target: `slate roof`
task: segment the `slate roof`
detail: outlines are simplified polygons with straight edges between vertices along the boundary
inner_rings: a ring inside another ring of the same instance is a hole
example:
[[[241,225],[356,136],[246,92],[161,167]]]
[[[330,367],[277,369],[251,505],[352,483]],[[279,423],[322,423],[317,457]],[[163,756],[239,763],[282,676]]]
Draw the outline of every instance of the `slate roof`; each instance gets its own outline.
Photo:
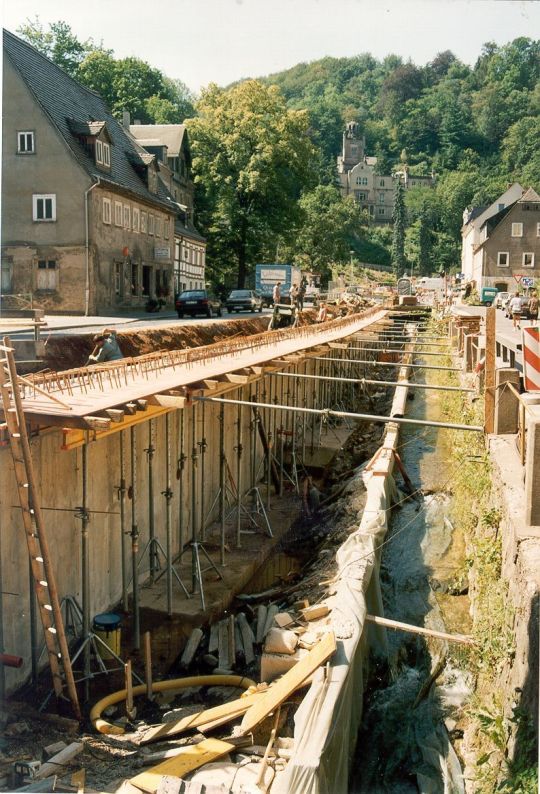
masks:
[[[540,197],[536,191],[531,187],[529,187],[518,201],[519,203],[536,202],[540,202]]]
[[[173,157],[179,156],[185,133],[185,124],[146,125],[138,124],[130,124],[130,131],[133,136],[142,146],[149,145],[165,145],[168,150],[168,156]]]
[[[177,217],[175,221],[175,232],[180,235],[193,239],[202,243],[206,243],[206,239],[199,233],[195,227],[189,220],[184,223]]]
[[[4,29],[3,42],[4,52],[60,135],[64,139],[77,162],[94,181],[100,179],[103,183],[126,190],[149,203],[158,204],[174,212],[176,208],[162,183],[158,179],[159,191],[158,196],[151,193],[132,163],[138,161],[141,165],[139,172],[147,163],[147,155],[112,115],[104,100],[95,92],[82,86],[59,67],[28,44]],[[79,140],[77,135],[98,135],[105,124],[111,140],[111,169],[107,171],[99,170],[90,152]]]

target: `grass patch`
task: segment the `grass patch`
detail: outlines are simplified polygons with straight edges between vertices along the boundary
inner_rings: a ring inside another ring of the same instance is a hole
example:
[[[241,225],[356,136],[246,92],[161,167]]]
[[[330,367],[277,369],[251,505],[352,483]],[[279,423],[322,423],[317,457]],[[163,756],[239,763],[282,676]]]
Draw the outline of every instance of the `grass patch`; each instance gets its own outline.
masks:
[[[498,689],[499,675],[514,655],[513,614],[508,602],[508,586],[502,577],[502,545],[499,527],[502,518],[492,486],[491,466],[483,434],[466,431],[452,431],[451,442],[448,446],[448,468],[454,475],[451,482],[452,497],[451,520],[464,531],[467,555],[464,561],[462,578],[468,577],[470,597],[474,607],[472,633],[476,643],[467,654],[466,663],[476,676],[476,691],[468,710],[468,719],[472,720],[477,769],[475,791],[481,794],[496,792],[530,794],[537,789],[534,730],[527,715],[515,711],[511,719],[506,716],[504,696]],[[484,397],[471,400],[470,395],[457,392],[444,392],[440,400],[444,421],[480,425],[484,423]],[[426,381],[446,385],[459,385],[458,373],[439,370],[434,373],[426,370]],[[514,731],[520,734],[517,757],[510,762],[506,756],[509,737]],[[429,362],[444,366],[453,364],[450,355],[444,353]]]

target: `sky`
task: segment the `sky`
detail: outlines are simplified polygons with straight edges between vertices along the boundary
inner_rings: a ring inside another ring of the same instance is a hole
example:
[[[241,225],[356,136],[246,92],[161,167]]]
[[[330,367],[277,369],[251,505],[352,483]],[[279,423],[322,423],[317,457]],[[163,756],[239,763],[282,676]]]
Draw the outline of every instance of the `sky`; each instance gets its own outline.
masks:
[[[79,39],[92,38],[113,50],[116,58],[134,55],[147,61],[170,77],[182,79],[195,93],[210,82],[225,85],[245,77],[259,77],[326,56],[345,57],[368,52],[380,59],[393,52],[422,66],[439,52],[449,49],[464,62],[474,64],[484,42],[491,41],[503,44],[519,36],[540,37],[540,0],[93,0],[89,4],[68,0],[0,0],[3,26],[12,31],[37,15],[44,25],[59,20],[67,22]]]

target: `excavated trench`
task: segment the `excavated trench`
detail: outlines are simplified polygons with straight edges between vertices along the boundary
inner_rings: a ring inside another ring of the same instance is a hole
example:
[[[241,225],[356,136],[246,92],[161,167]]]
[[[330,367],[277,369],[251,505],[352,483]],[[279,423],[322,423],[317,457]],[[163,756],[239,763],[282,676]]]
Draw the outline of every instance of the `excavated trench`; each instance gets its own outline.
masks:
[[[467,668],[466,647],[399,631],[387,630],[388,653],[386,658],[371,656],[371,673],[364,699],[364,715],[358,739],[353,770],[351,792],[362,794],[426,792],[465,792],[460,764],[454,747],[463,734],[459,724],[463,706],[472,691],[472,678]],[[447,467],[448,445],[452,443],[451,430],[403,428],[399,454],[418,494],[402,502],[394,511],[381,562],[381,585],[385,617],[434,630],[463,634],[470,633],[469,598],[462,582],[465,558],[464,537],[452,520],[452,471]],[[418,391],[409,394],[409,416],[413,418],[441,420],[441,391]]]
[[[461,705],[470,692],[465,655],[455,648],[409,634],[388,631],[388,656],[371,658],[371,672],[364,698],[364,714],[350,780],[350,791],[360,793],[463,791],[458,760],[452,746]],[[406,429],[401,434],[401,459],[418,493],[412,498],[406,496],[404,482],[382,558],[381,579],[385,616],[420,626],[463,633],[468,633],[468,597],[454,586],[463,560],[463,539],[451,519],[452,498],[449,473],[445,469],[446,444],[451,443],[450,431]],[[366,499],[361,470],[381,444],[384,426],[362,422],[350,428],[326,428],[326,432],[343,432],[343,442],[327,465],[304,469],[303,473],[312,475],[320,496],[320,507],[314,518],[305,517],[299,497],[296,517],[281,541],[232,605],[231,614],[244,614],[256,633],[258,607],[275,605],[282,613],[304,598],[315,604],[326,592],[324,584],[336,573],[335,553],[355,529]],[[233,335],[262,332],[265,319],[224,322],[223,336],[216,335],[216,325],[124,332],[119,336],[126,355],[136,355],[158,349],[207,344]],[[172,720],[227,700],[239,694],[229,688],[195,688],[142,705],[136,719],[144,724]],[[216,669],[218,660],[209,626],[205,628],[203,639],[189,665],[182,665],[181,654],[172,666],[165,668],[157,653],[157,678],[184,675],[207,675]],[[64,367],[78,366],[88,352],[88,336],[49,341],[49,354]],[[440,419],[440,393],[417,390],[410,395],[408,416]],[[387,413],[394,391],[388,388],[371,395],[363,393],[353,410],[372,410],[374,398],[380,414]],[[283,709],[279,733],[283,740],[293,737],[295,712],[303,693],[297,693]],[[241,651],[229,662],[234,673],[259,680],[259,653],[249,664]],[[129,752],[114,752],[116,777],[129,777],[139,765]],[[95,761],[87,764],[87,784],[102,787],[111,768]],[[166,643],[172,628],[169,620],[153,627],[154,641]],[[368,377],[386,379],[389,370],[370,365]],[[441,673],[437,687],[426,685],[434,669]],[[178,628],[187,640],[189,629]],[[268,736],[263,730],[259,738],[261,742]],[[121,709],[109,715],[114,721]]]

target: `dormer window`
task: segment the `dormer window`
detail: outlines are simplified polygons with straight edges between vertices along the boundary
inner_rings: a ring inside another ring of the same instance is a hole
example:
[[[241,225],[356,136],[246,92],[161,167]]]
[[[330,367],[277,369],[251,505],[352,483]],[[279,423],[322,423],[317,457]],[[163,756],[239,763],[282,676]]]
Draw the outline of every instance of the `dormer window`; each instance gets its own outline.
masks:
[[[95,155],[96,163],[106,167],[110,167],[110,145],[107,143],[98,139],[95,145]]]

